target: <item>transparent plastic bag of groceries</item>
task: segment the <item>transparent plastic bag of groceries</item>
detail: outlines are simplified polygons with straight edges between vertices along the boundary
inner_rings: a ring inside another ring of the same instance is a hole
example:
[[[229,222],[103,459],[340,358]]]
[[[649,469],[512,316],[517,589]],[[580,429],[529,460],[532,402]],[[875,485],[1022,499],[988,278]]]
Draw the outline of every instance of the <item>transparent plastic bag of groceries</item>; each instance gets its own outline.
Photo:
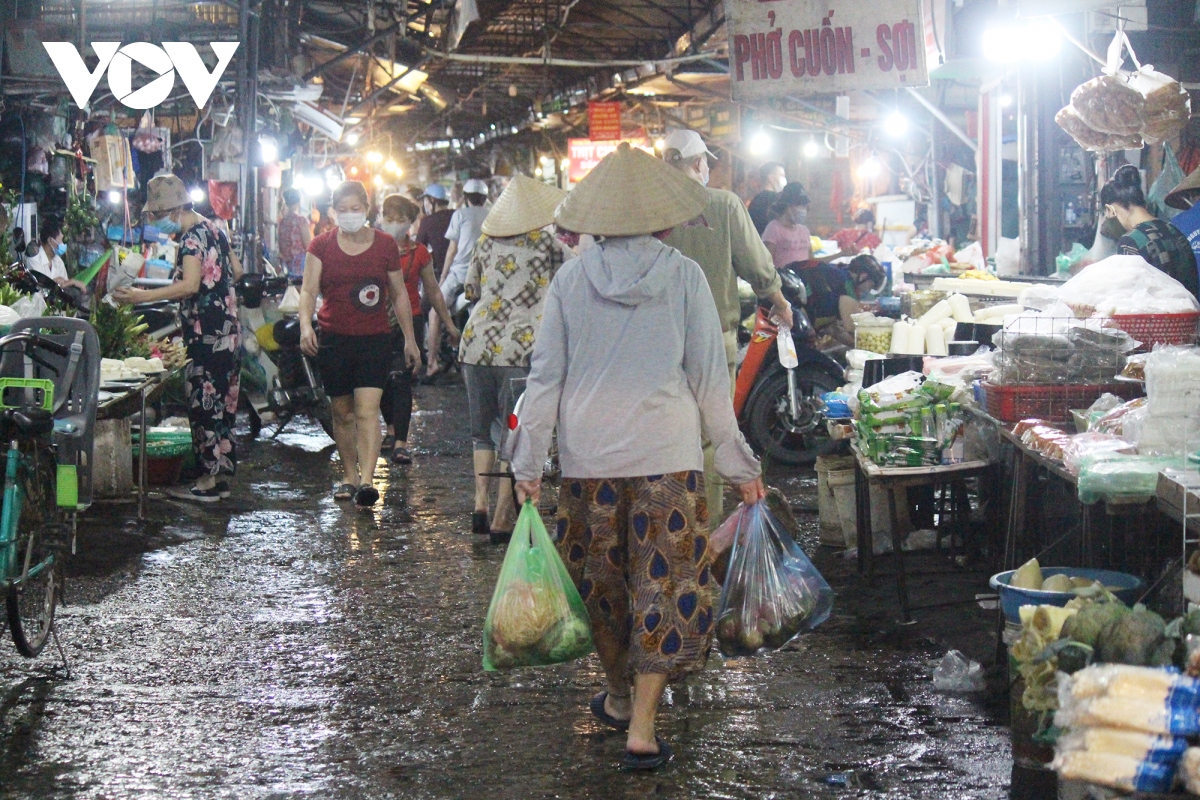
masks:
[[[818,626],[830,616],[833,603],[833,591],[786,528],[769,509],[764,500],[747,508],[738,527],[718,607],[716,636],[721,652],[728,657],[750,656],[779,649],[797,636]]]
[[[583,602],[545,527],[535,506],[527,501],[522,509],[510,541],[485,621],[483,667],[488,671],[562,663],[585,656],[593,649],[589,617]]]

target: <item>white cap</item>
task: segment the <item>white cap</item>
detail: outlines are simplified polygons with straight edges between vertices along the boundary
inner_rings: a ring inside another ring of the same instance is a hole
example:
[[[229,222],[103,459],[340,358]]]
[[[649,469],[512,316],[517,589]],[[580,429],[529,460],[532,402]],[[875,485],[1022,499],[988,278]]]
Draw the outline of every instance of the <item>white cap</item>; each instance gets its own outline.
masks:
[[[487,183],[479,179],[470,179],[465,182],[463,189],[464,193],[468,193],[488,195],[489,191]]]
[[[676,129],[666,136],[664,140],[663,151],[673,149],[678,150],[684,159],[690,159],[703,154],[716,158],[715,154],[709,151],[699,133],[689,129]]]

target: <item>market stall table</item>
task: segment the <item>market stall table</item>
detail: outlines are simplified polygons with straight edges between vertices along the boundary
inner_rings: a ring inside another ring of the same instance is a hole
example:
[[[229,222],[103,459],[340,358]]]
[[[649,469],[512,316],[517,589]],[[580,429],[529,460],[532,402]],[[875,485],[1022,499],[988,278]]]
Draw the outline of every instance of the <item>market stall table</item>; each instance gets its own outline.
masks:
[[[894,490],[923,486],[936,487],[986,475],[994,468],[990,461],[968,461],[956,464],[918,467],[881,467],[865,456],[855,444],[852,448],[855,457],[856,525],[858,564],[860,573],[865,573],[869,584],[874,578],[874,533],[872,529],[870,493],[874,488],[882,491],[887,497],[890,529],[893,537],[892,549],[896,564],[895,574],[903,621],[908,622],[911,618],[904,559],[904,540],[908,534],[900,534],[899,517]],[[956,517],[960,509],[954,508],[952,512]],[[965,514],[969,521],[969,505]]]
[[[137,415],[142,422],[139,428],[138,499],[138,519],[144,519],[144,504],[147,492],[146,487],[146,452],[145,439],[147,427],[144,422],[148,405],[161,399],[169,378],[182,371],[184,366],[169,369],[153,374],[146,374],[137,382],[128,381],[120,383],[128,385],[121,394],[112,388],[102,390],[115,395],[97,406],[97,420],[121,419]],[[112,387],[114,383],[110,382],[102,385]]]

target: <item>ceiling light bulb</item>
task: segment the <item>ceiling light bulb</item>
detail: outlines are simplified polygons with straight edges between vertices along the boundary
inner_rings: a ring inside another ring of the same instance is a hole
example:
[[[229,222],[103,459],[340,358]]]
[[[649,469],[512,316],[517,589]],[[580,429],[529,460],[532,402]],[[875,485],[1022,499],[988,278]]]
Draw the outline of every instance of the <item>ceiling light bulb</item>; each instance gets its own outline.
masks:
[[[1006,93],[1000,96],[999,101],[999,105],[1003,108],[1007,108],[1011,106],[1013,102],[1013,99],[1011,95]]]
[[[753,136],[750,142],[750,150],[753,155],[760,156],[765,154],[771,149],[771,138],[764,132],[760,131]]]
[[[885,133],[892,138],[898,138],[902,137],[908,132],[909,126],[909,120],[903,114],[898,111],[894,111],[885,118],[883,125]]]
[[[353,176],[357,175],[358,173],[358,167],[353,165],[349,168],[349,174]]]
[[[307,194],[311,196],[316,196],[321,194],[324,189],[324,184],[320,176],[310,175],[303,178],[302,187]]]
[[[207,198],[204,190],[199,187],[194,187],[189,192],[189,197],[193,203],[202,203]]]
[[[375,164],[381,163],[384,158],[380,152],[376,151],[371,151],[367,153],[366,158],[368,162]]]
[[[395,173],[398,169],[398,165],[393,159],[389,159],[385,164],[385,168],[389,171]]]
[[[882,171],[882,165],[877,157],[873,155],[859,165],[858,173],[860,178],[867,179],[873,179],[879,177]]]
[[[982,47],[984,56],[989,60],[1002,63],[1044,62],[1056,56],[1061,45],[1062,34],[1057,24],[1051,21],[1036,19],[1018,23],[1008,23],[988,28],[983,32]]]
[[[357,144],[359,140],[359,134],[355,132],[351,132],[345,135],[345,141],[348,145],[353,146]]]
[[[535,176],[540,177],[542,177],[543,173],[543,171],[541,167],[540,166],[535,168],[534,173],[535,171]]]
[[[376,186],[383,186],[384,180],[382,176],[377,173],[374,177],[373,181]]]
[[[107,197],[109,203],[116,205],[120,204],[122,200],[122,195],[120,191],[116,190],[109,190]]]
[[[660,137],[654,140],[654,145],[655,149],[661,152],[665,146],[665,138]]]
[[[561,168],[565,171],[569,169],[570,165],[570,158],[563,158],[561,161]]]
[[[278,161],[278,148],[274,139],[267,137],[262,137],[259,141],[261,159],[263,164],[270,164]]]
[[[819,153],[819,147],[815,139],[810,138],[804,145],[802,150],[803,154],[806,158],[815,158]]]

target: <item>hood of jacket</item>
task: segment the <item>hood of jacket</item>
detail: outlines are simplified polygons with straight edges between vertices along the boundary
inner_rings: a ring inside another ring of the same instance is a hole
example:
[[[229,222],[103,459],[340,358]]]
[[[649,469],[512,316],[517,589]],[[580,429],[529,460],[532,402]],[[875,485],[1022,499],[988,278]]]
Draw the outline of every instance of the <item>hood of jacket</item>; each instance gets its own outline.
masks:
[[[604,298],[624,305],[635,306],[659,296],[668,289],[672,278],[672,259],[681,257],[677,251],[649,235],[608,239],[586,249],[580,256],[584,273],[593,288]]]

